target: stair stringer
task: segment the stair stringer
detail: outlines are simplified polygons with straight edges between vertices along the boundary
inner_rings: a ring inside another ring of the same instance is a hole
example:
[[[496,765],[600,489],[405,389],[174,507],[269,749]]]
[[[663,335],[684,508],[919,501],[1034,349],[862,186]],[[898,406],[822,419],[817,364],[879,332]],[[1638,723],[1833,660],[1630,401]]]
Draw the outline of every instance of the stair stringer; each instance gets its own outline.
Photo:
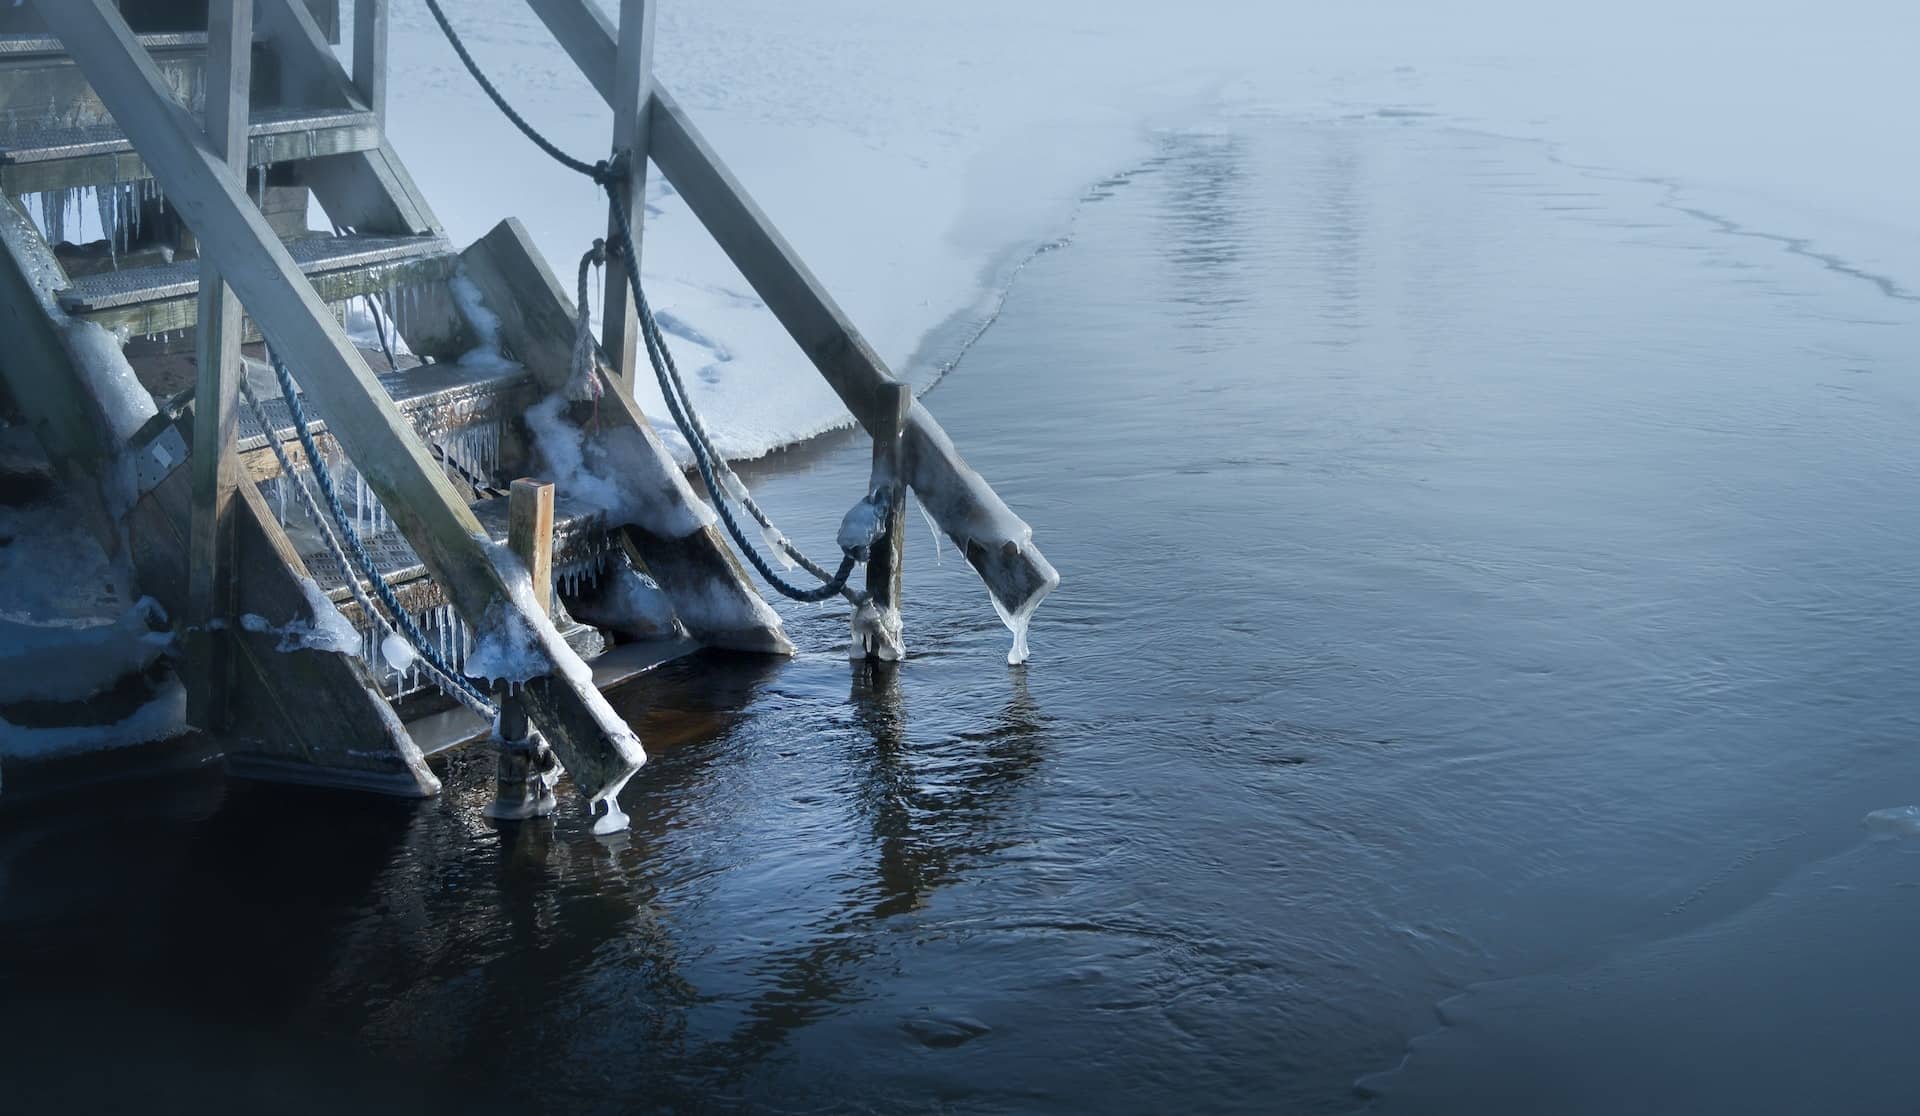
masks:
[[[358,655],[308,648],[281,650],[290,623],[315,623],[314,607],[301,582],[312,578],[254,483],[240,484],[233,505],[236,550],[235,619],[228,632],[234,648],[232,685],[234,722],[222,730],[228,769],[239,776],[417,797],[436,795],[441,786]],[[127,521],[131,548],[140,585],[176,617],[185,616],[192,470],[182,465],[139,501]],[[265,625],[243,620],[257,616]]]
[[[776,613],[766,605],[724,540],[710,508],[699,498],[633,401],[611,388],[596,404],[574,404],[581,413],[555,416],[576,428],[623,487],[649,494],[647,505],[655,522],[622,524],[623,534],[646,570],[667,594],[688,633],[705,646],[744,652],[789,655],[795,652]],[[487,307],[499,317],[502,340],[526,366],[545,394],[561,391],[570,378],[575,318],[572,303],[519,221],[510,217],[461,253],[464,273],[480,290]]]

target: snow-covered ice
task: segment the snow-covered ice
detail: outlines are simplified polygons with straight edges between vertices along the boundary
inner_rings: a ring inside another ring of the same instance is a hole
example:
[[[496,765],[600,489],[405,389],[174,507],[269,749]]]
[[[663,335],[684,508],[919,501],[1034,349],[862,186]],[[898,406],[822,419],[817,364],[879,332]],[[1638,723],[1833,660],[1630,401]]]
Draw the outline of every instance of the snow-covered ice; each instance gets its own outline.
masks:
[[[1920,214],[1910,190],[1920,171],[1907,107],[1920,101],[1920,72],[1907,57],[1920,37],[1920,8],[1879,0],[1659,3],[1649,0],[1578,6],[1499,0],[1305,5],[1199,0],[1174,8],[1145,0],[987,0],[960,6],[921,0],[736,0],[728,5],[662,0],[657,24],[656,72],[885,360],[923,387],[994,311],[1014,269],[1035,247],[1059,238],[1088,185],[1143,158],[1149,133],[1226,114],[1327,120],[1385,116],[1541,139],[1567,162],[1670,184],[1676,202],[1881,278],[1899,292],[1920,292]],[[837,399],[656,172],[650,180],[642,263],[651,299],[721,453],[746,457],[847,422]],[[605,207],[594,184],[544,159],[484,101],[420,6],[398,5],[390,49],[409,91],[390,105],[393,140],[458,244],[468,243],[509,213],[524,220],[559,275],[605,230]],[[538,126],[584,159],[607,151],[611,114],[519,0],[473,0],[452,14],[479,60]],[[641,385],[642,407],[665,414],[650,383]]]

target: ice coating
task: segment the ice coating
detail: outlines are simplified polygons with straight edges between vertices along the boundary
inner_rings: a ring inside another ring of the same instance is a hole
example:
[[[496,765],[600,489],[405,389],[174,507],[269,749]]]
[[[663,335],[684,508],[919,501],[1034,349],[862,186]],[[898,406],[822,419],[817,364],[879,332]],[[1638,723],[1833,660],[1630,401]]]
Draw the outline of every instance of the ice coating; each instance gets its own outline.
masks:
[[[1920,836],[1920,805],[1909,805],[1872,811],[1863,818],[1863,825],[1872,832],[1903,837]]]
[[[622,559],[594,593],[571,602],[568,608],[577,619],[598,627],[611,630],[630,640],[658,639],[683,634],[671,602],[657,583]]]
[[[381,641],[380,650],[381,656],[391,670],[404,675],[411,670],[417,658],[415,651],[409,642],[397,632],[390,632]]]
[[[605,812],[594,821],[592,831],[595,835],[606,836],[627,830],[630,825],[630,818],[623,811],[618,801],[616,793],[610,793],[598,800],[605,805]]]
[[[1031,618],[1042,598],[1036,596],[1017,612],[1011,611],[993,593],[989,592],[989,600],[997,615],[1012,634],[1013,642],[1007,656],[1008,665],[1020,665],[1026,663],[1030,657],[1030,649],[1028,643],[1028,632]]]
[[[560,674],[578,685],[579,694],[597,723],[613,737],[616,747],[637,766],[647,759],[640,741],[592,683],[591,668],[564,640],[536,596],[526,564],[505,545],[477,535],[473,540],[487,555],[508,591],[508,598],[491,604],[464,667],[468,676],[517,684],[547,674]],[[632,772],[589,796],[590,804],[616,794]]]
[[[449,279],[448,286],[457,307],[473,331],[478,341],[475,347],[460,357],[458,362],[464,367],[500,372],[509,372],[519,369],[522,365],[506,356],[502,340],[501,323],[497,315],[485,306],[483,297],[477,285],[461,271]]]
[[[9,759],[43,759],[130,746],[171,738],[185,731],[186,691],[177,681],[169,681],[157,691],[155,697],[115,724],[53,727],[18,726],[0,716],[0,756]]]
[[[313,580],[303,577],[298,581],[309,612],[309,619],[295,618],[282,625],[275,625],[267,618],[254,613],[243,614],[240,619],[241,628],[249,632],[280,635],[280,640],[275,649],[281,652],[316,650],[358,657],[362,651],[363,642],[360,634]]]
[[[76,618],[33,619],[0,615],[0,704],[26,700],[75,701],[87,699],[129,674],[144,671],[174,647],[174,636],[165,628],[166,614],[152,598],[143,597],[116,619]]]
[[[643,433],[633,428],[604,426],[592,433],[573,422],[568,413],[573,404],[558,392],[529,407],[523,417],[547,475],[568,498],[604,511],[613,523],[631,524],[666,538],[684,538],[716,521],[711,508],[695,494],[682,473],[641,459],[655,456]],[[655,478],[653,484],[641,478]]]
[[[904,660],[905,652],[901,617],[897,608],[883,607],[870,599],[861,603],[852,615],[849,657],[856,660],[872,657],[881,661],[896,662]]]

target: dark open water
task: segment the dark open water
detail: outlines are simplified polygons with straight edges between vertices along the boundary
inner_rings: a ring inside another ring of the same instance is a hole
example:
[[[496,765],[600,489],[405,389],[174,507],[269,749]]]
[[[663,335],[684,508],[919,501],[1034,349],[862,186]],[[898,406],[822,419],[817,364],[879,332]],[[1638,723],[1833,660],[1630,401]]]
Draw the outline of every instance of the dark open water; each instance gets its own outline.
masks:
[[[1873,837],[1865,813],[1920,800],[1920,550],[1916,304],[1670,206],[1663,188],[1558,166],[1541,148],[1420,123],[1239,121],[1216,134],[1169,135],[1148,164],[1093,191],[1068,243],[1026,267],[1000,320],[928,400],[972,460],[1030,520],[1067,583],[1038,616],[1030,668],[1004,665],[1005,639],[970,572],[911,519],[909,665],[878,677],[844,662],[841,610],[795,609],[796,662],[696,661],[669,668],[626,698],[654,760],[623,797],[634,831],[596,840],[581,813],[503,833],[484,820],[486,758],[459,761],[442,800],[416,806],[187,777],[0,813],[0,1107],[12,1111],[185,1110],[211,1098],[263,1112],[628,1111],[646,1107],[865,1110],[1912,1111],[1912,1006],[1920,1000],[1920,840]],[[818,547],[865,476],[865,445],[843,438],[785,455],[760,484],[765,502]]]

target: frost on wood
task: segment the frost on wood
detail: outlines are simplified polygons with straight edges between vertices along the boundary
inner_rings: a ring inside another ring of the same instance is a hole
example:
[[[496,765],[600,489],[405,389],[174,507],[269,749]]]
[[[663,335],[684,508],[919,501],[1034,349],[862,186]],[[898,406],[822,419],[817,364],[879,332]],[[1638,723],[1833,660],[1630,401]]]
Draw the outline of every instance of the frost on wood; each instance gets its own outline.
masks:
[[[917,421],[909,424],[908,479],[928,514],[939,523],[986,585],[996,611],[1015,639],[1008,658],[1010,663],[1024,663],[1030,654],[1026,637],[1033,613],[1059,582],[1059,574],[1032,544],[1032,529],[1005,505],[977,472],[962,465],[954,475],[932,466],[934,460],[960,460],[950,440],[929,422]],[[915,403],[914,415],[921,418],[926,413]]]
[[[612,524],[630,524],[663,538],[684,538],[715,522],[713,510],[693,492],[683,473],[664,461],[639,429],[607,425],[590,432],[569,418],[570,402],[557,392],[526,410],[524,418],[539,458],[558,490],[571,498],[604,512]]]
[[[505,545],[476,535],[474,541],[488,556],[508,592],[507,598],[494,600],[486,613],[464,667],[466,675],[483,681],[517,684],[548,675],[559,675],[574,684],[593,718],[600,724],[619,727],[610,731],[614,747],[640,765],[647,759],[639,740],[592,682],[591,668],[564,640],[537,598],[526,564]],[[589,803],[598,802],[618,792],[626,777],[590,795]]]
[[[359,657],[364,649],[361,635],[313,580],[303,577],[298,580],[309,614],[305,619],[295,618],[278,625],[258,614],[248,613],[240,616],[240,625],[244,630],[259,634],[277,634],[280,638],[275,650],[281,652],[313,650]]]
[[[505,355],[501,332],[501,322],[497,315],[485,306],[483,296],[476,284],[461,271],[452,277],[448,285],[456,306],[478,339],[478,344],[459,358],[459,364],[464,367],[504,373],[519,370],[522,366]]]

